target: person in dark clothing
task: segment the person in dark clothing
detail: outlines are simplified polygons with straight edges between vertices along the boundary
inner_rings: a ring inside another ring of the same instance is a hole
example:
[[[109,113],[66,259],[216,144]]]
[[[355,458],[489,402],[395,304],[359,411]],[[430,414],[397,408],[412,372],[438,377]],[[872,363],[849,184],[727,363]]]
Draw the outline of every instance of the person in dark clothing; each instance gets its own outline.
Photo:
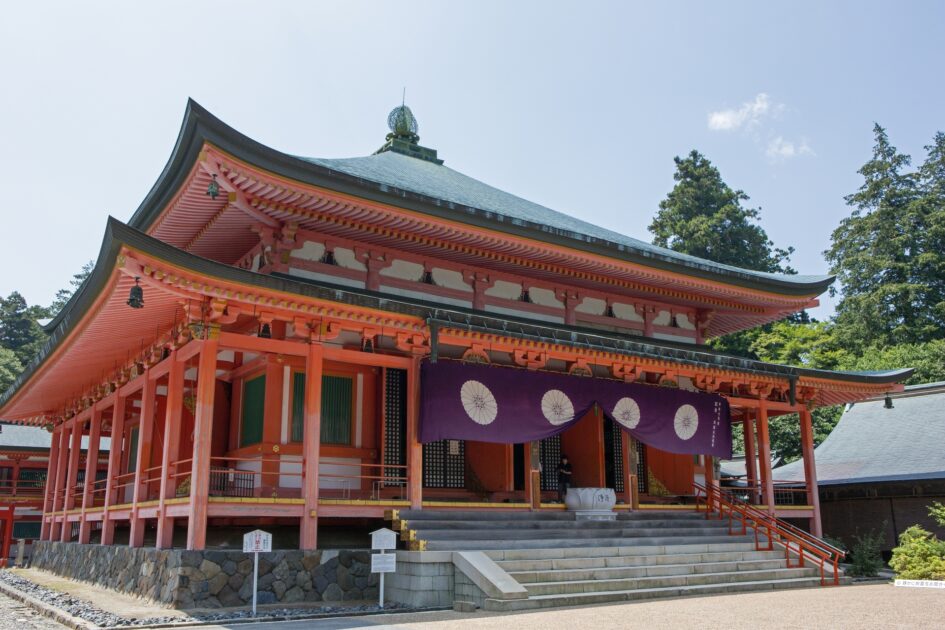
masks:
[[[568,489],[570,488],[572,479],[572,467],[568,460],[567,456],[562,455],[561,460],[557,469],[558,477],[558,494],[559,502],[563,502]]]

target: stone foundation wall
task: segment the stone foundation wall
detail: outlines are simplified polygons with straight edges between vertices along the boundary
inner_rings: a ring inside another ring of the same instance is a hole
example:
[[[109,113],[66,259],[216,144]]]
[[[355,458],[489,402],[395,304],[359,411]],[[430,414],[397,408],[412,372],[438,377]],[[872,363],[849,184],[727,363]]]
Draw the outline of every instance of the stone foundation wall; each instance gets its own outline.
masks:
[[[249,605],[252,598],[252,555],[237,551],[210,550],[204,551],[166,550],[39,541],[33,547],[32,566],[64,577],[91,583],[176,608],[211,608]],[[370,551],[303,551],[291,550],[259,554],[258,604],[263,604],[378,599],[378,574],[370,574]]]

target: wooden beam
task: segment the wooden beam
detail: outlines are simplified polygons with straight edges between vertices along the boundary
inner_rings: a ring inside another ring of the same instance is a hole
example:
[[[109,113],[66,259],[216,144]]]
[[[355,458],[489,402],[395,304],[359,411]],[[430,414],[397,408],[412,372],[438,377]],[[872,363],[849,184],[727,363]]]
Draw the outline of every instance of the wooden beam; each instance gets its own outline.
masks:
[[[162,453],[156,548],[167,549],[172,547],[174,519],[166,514],[166,500],[174,497],[176,493],[177,479],[176,475],[180,451],[180,435],[182,419],[183,394],[185,366],[178,358],[178,350],[173,350],[170,356],[171,368],[168,374],[168,394],[165,405],[164,433]]]

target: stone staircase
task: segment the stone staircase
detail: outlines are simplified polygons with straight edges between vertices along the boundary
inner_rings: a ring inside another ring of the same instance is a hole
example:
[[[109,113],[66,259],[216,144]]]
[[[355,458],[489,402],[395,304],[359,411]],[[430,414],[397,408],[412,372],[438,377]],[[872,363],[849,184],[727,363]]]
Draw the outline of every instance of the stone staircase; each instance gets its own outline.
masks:
[[[527,598],[486,598],[481,604],[486,610],[505,611],[704,594],[820,586],[819,570],[812,568],[788,568],[783,550],[756,551],[753,536],[729,536],[727,521],[708,520],[695,512],[655,511],[620,513],[615,521],[578,521],[568,512],[402,511],[393,522],[410,548],[437,551],[482,551],[527,591]]]

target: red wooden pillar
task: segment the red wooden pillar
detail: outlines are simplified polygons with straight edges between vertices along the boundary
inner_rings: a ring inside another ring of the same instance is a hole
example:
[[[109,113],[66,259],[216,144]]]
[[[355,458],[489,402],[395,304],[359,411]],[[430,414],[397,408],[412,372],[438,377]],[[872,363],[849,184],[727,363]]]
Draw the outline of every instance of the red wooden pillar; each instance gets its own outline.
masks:
[[[59,538],[63,542],[68,542],[71,538],[71,527],[69,527],[65,512],[74,508],[75,502],[74,490],[77,480],[80,452],[81,454],[81,439],[83,431],[84,422],[77,419],[73,425],[70,448],[63,509],[63,523]]]
[[[123,449],[123,441],[125,421],[126,397],[118,393],[116,397],[112,413],[109,454],[105,494],[105,501],[103,510],[101,544],[110,546],[114,541],[115,522],[110,516],[109,509],[114,504],[117,494],[115,487],[115,478],[120,472],[121,453]]]
[[[175,497],[177,485],[177,462],[180,458],[180,434],[181,430],[184,380],[184,363],[178,360],[176,348],[168,358],[170,362],[167,383],[167,397],[165,405],[164,436],[160,474],[159,503],[159,511],[157,525],[156,549],[170,549],[173,545],[174,518],[167,515],[166,501]]]
[[[323,348],[321,344],[312,342],[309,347],[305,371],[306,376],[304,405],[303,460],[303,488],[304,508],[300,526],[300,548],[304,550],[313,550],[317,548],[317,517],[319,489],[320,427],[321,394],[323,367]]]
[[[195,412],[194,439],[192,462],[191,484],[187,538],[187,550],[201,550],[205,548],[208,509],[211,444],[218,347],[217,331],[211,331],[212,338],[205,340],[200,352]]]
[[[407,379],[407,431],[406,429],[409,497],[412,509],[422,509],[422,445],[419,441],[420,380],[420,357],[415,357],[408,368]]]
[[[54,481],[53,500],[51,509],[52,513],[52,520],[50,528],[50,540],[59,540],[61,535],[61,523],[57,518],[56,513],[62,510],[61,506],[64,504],[64,496],[63,489],[67,475],[67,457],[69,450],[68,446],[70,441],[71,430],[63,426],[60,426],[59,437],[59,448],[56,475]]]
[[[774,515],[775,509],[775,503],[773,482],[771,474],[771,464],[770,443],[768,427],[768,417],[766,401],[763,399],[759,401],[758,418],[758,445],[761,474],[764,486],[763,491],[763,497],[770,513]]]
[[[267,447],[262,453],[260,484],[266,495],[270,495],[279,485],[280,473],[279,455],[271,450],[272,446],[280,444],[281,440],[282,416],[284,385],[284,364],[274,355],[269,355],[265,372],[266,380],[265,385],[262,442]]]
[[[621,442],[623,469],[621,473],[624,479],[624,503],[629,506],[633,506],[633,494],[637,491],[632,482],[632,476],[635,468],[632,468],[631,453],[631,437],[629,433],[621,429]]]
[[[155,383],[150,377],[150,371],[146,369],[143,375],[143,384],[140,420],[138,427],[138,438],[135,473],[133,491],[129,544],[132,548],[143,546],[146,521],[139,514],[139,503],[146,500],[147,482],[151,465],[151,453],[154,423]]]
[[[90,540],[91,524],[88,519],[87,510],[92,507],[94,496],[95,479],[98,468],[98,458],[102,416],[102,410],[97,406],[93,408],[90,424],[90,431],[86,459],[85,475],[82,500],[82,509],[79,532],[79,544],[88,544]]]
[[[52,434],[50,453],[48,459],[48,465],[47,476],[44,491],[40,540],[47,541],[50,539],[50,535],[51,524],[47,519],[49,513],[53,510],[52,506],[55,488],[55,479],[57,474],[60,445],[60,441],[62,436],[61,431],[54,430]]]
[[[742,423],[745,451],[746,481],[750,489],[751,502],[757,504],[760,498],[757,492],[757,486],[758,482],[757,473],[757,458],[754,425],[754,419],[751,411],[747,410],[743,414]]]
[[[806,409],[799,411],[802,449],[807,495],[807,502],[813,509],[813,516],[810,520],[811,533],[819,537],[823,536],[820,510],[819,495],[814,450],[812,420],[810,411]]]

